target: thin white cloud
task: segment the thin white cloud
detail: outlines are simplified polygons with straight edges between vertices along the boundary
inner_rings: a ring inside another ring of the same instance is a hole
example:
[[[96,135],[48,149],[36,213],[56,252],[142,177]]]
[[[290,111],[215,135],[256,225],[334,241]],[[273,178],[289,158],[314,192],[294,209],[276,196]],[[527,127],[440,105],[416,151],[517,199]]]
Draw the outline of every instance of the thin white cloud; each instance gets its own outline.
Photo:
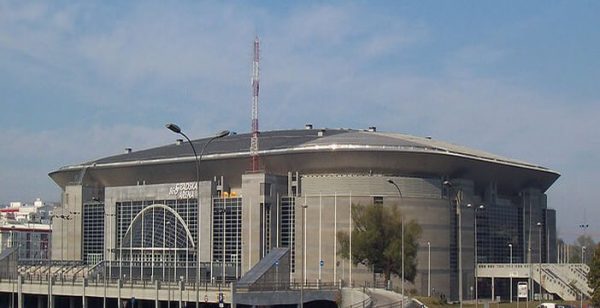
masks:
[[[429,45],[436,29],[425,23],[369,12],[367,7],[354,4],[297,6],[282,14],[260,7],[214,3],[192,4],[133,4],[112,15],[92,5],[57,7],[47,4],[17,4],[0,4],[0,68],[31,91],[51,88],[66,94],[38,103],[80,107],[94,114],[107,114],[103,119],[91,119],[89,125],[25,130],[13,127],[0,132],[0,144],[7,145],[0,154],[0,197],[17,199],[32,195],[19,192],[19,187],[36,174],[43,175],[36,181],[50,196],[56,189],[45,174],[58,167],[121,152],[124,147],[144,148],[173,140],[162,123],[174,120],[198,137],[220,129],[249,131],[251,44],[256,33],[262,38],[261,128],[266,129],[300,127],[308,121],[318,126],[363,128],[374,125],[386,130],[425,135],[544,165],[562,172],[563,176],[551,190],[550,202],[566,225],[574,225],[580,218],[569,214],[574,206],[569,194],[578,187],[578,202],[588,205],[588,214],[600,216],[593,204],[600,196],[589,184],[600,171],[597,163],[600,150],[598,131],[594,125],[600,114],[599,101],[575,104],[509,79],[488,73],[512,56],[510,46],[497,47],[489,42],[473,42],[444,54],[441,64],[425,73],[401,70],[406,53],[414,55]],[[2,98],[3,106],[15,98]],[[65,124],[73,120],[65,116]],[[480,74],[483,67],[488,74]]]

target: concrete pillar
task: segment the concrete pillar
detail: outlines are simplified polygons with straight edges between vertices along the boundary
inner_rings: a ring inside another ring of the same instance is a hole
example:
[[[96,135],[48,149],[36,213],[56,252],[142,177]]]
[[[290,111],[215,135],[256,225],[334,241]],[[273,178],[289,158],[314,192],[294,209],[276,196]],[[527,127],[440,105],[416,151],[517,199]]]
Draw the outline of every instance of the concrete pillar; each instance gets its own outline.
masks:
[[[234,280],[231,284],[231,308],[236,308],[235,299],[235,290],[236,284]]]
[[[69,298],[69,306],[70,308],[74,308],[76,307],[75,302],[75,297],[71,296]]]
[[[495,300],[495,281],[493,276],[492,275],[491,282],[491,287],[492,301]]]
[[[54,300],[52,292],[53,283],[54,277],[50,275],[49,274],[48,281],[48,308],[54,308]]]
[[[182,298],[183,296],[182,291],[183,293],[183,282],[184,281],[180,280],[178,286],[180,292],[179,293],[179,308],[183,308]]]
[[[82,308],[87,308],[86,290],[87,280],[87,278],[83,278],[82,289]]]
[[[22,284],[22,276],[19,274],[17,278],[17,283],[18,301],[18,308],[23,308],[23,301]]]
[[[159,293],[159,284],[158,280],[154,280],[155,290],[156,295],[155,300],[155,308],[160,308]]]
[[[122,303],[121,302],[121,279],[119,279],[121,278],[117,279],[118,294],[116,295],[118,296],[117,299],[117,303],[118,307],[121,307]]]
[[[43,305],[43,296],[39,295],[37,297],[37,308],[41,308],[45,307]]]

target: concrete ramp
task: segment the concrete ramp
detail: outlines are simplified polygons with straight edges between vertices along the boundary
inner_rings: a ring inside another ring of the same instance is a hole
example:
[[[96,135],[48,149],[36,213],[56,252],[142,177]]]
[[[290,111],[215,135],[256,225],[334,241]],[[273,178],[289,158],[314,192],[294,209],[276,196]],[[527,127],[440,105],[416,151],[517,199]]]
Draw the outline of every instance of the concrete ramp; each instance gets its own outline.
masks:
[[[303,301],[306,303],[312,302],[319,306],[329,307],[334,305],[341,295],[338,289],[331,286],[328,288],[310,288],[307,286],[300,291],[299,285],[292,288],[290,284],[290,257],[289,248],[273,248],[270,253],[266,256],[249,271],[232,287],[233,301],[238,304],[254,306],[295,305]]]
[[[274,248],[237,282],[237,289],[242,289],[250,291],[283,290],[289,289],[290,281],[290,261],[289,248]]]

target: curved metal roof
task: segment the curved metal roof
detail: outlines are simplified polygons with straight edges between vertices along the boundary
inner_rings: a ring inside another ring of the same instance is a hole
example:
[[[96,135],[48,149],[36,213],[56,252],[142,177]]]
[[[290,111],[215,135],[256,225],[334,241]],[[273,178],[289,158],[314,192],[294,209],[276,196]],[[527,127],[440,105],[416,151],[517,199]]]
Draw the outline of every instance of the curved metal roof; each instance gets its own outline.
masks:
[[[260,145],[260,153],[264,155],[273,154],[281,154],[287,152],[337,150],[352,150],[426,152],[455,155],[504,164],[550,172],[557,173],[545,167],[513,159],[507,158],[486,152],[432,139],[396,133],[390,133],[343,129],[303,129],[301,130],[285,130],[261,132],[259,141]],[[191,149],[185,142],[179,145],[174,144],[137,151],[103,158],[81,164],[66,166],[58,170],[62,170],[89,166],[120,165],[133,162],[138,163],[142,161],[157,162],[187,157],[193,159],[193,153]],[[249,146],[251,134],[236,134],[212,141],[204,153],[203,159],[245,156],[249,155]],[[205,138],[192,141],[198,151],[202,148],[209,138]]]
[[[547,178],[542,188],[546,189],[560,176],[557,172],[544,167],[453,144],[432,139],[401,134],[347,129],[298,129],[261,132],[259,137],[260,155],[264,157],[273,157],[284,154],[299,154],[333,152],[340,153],[356,152],[395,153],[406,155],[413,153],[431,155],[435,157],[454,158],[482,163],[502,166],[529,171]],[[62,167],[49,175],[56,181],[56,175],[65,172],[72,172],[89,168],[97,169],[144,166],[153,165],[191,162],[195,160],[190,146],[185,143],[162,146],[103,158],[79,164]],[[250,157],[249,148],[251,134],[237,134],[215,140],[207,147],[202,157],[202,161],[225,160]],[[201,149],[210,138],[192,140],[197,150]]]

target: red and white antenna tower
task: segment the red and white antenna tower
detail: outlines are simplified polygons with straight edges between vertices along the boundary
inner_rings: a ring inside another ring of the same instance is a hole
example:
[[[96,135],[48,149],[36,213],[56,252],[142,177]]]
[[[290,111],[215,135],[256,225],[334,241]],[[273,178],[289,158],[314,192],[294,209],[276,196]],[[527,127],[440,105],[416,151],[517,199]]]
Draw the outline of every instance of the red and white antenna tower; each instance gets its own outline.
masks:
[[[252,99],[252,134],[250,146],[250,152],[252,164],[252,171],[257,171],[259,167],[258,144],[259,125],[258,118],[258,108],[259,86],[259,40],[256,36],[254,43],[253,54],[254,52],[253,62],[252,87],[253,94]]]

